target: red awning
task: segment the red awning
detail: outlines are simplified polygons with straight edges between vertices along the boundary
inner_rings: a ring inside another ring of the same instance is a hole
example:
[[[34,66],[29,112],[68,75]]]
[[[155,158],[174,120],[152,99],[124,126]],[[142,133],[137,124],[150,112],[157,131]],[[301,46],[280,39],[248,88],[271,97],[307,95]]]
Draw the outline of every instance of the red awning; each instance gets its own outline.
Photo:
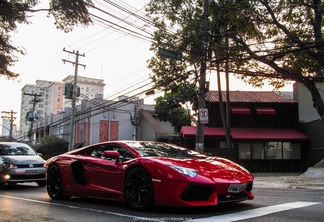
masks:
[[[296,129],[276,129],[272,128],[270,129],[266,129],[238,128],[234,128],[236,129],[232,129],[232,138],[235,139],[254,139],[273,140],[271,139],[278,140],[308,140],[308,137],[304,134]]]
[[[281,129],[269,128],[265,129],[255,128],[232,128],[231,131],[232,138],[236,140],[242,139],[265,140],[308,140],[309,138],[304,134],[296,129]],[[204,127],[204,136],[225,136],[225,132],[223,128],[214,128]],[[191,136],[196,136],[196,127],[192,126],[183,126],[181,131],[182,137]]]
[[[204,127],[204,135],[207,136],[224,136],[225,134],[225,132],[223,128],[214,128]],[[181,132],[182,136],[196,136],[196,127],[192,126],[182,126]]]
[[[247,107],[231,107],[232,114],[250,114],[251,112],[249,108]]]
[[[273,108],[269,107],[255,107],[257,114],[273,115],[277,114],[276,113],[276,112]]]

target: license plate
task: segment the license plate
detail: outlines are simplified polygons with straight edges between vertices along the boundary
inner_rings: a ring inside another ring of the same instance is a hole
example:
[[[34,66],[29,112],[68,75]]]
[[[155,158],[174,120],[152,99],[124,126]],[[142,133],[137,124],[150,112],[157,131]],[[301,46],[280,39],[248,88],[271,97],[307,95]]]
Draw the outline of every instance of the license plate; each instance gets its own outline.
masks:
[[[37,175],[40,173],[38,171],[34,170],[26,170],[25,173],[27,175]]]
[[[243,191],[246,187],[246,183],[242,183],[244,184],[230,184],[229,189],[228,187],[228,192],[233,193],[239,193]]]

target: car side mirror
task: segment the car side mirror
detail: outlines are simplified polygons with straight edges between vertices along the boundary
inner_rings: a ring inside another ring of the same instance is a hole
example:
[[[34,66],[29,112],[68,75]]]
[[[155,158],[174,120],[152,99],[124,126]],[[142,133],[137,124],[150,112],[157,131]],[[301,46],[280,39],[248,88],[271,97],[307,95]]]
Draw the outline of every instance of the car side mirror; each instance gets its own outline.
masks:
[[[116,159],[116,165],[119,161],[119,157],[120,155],[118,151],[104,151],[103,154],[104,158],[112,159]]]

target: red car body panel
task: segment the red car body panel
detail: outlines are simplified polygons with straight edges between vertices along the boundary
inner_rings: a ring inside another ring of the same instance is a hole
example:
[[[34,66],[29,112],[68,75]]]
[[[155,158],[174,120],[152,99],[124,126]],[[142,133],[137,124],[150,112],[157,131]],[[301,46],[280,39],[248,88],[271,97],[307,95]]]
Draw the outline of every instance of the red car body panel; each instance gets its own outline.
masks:
[[[146,170],[152,178],[154,190],[154,203],[158,206],[207,206],[216,205],[222,202],[235,202],[255,198],[251,192],[253,180],[253,176],[243,168],[233,162],[223,158],[215,157],[208,157],[204,159],[179,159],[164,157],[143,157],[125,142],[117,142],[104,143],[118,144],[128,149],[135,158],[124,162],[120,161],[103,159],[84,154],[81,151],[88,148],[81,148],[52,158],[47,161],[48,168],[52,165],[58,166],[61,172],[63,184],[63,194],[71,196],[88,196],[125,202],[124,189],[125,178],[130,169],[136,166],[140,166]],[[169,166],[172,165],[198,170],[198,175],[194,177],[187,177]],[[240,184],[242,188],[241,192],[235,193],[236,186],[230,184]],[[229,192],[229,186],[234,186],[234,192]]]

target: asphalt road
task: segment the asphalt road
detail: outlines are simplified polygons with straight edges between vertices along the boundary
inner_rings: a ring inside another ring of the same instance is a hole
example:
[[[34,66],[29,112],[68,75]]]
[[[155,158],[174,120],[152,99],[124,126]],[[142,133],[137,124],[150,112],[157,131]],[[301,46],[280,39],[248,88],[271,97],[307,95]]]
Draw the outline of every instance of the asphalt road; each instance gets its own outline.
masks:
[[[148,212],[140,212],[131,210],[126,204],[113,202],[104,200],[98,200],[87,198],[73,198],[67,201],[54,201],[49,198],[44,188],[37,187],[36,184],[28,183],[20,185],[8,186],[0,190],[0,222],[57,221],[63,222],[68,221],[86,222],[93,221],[99,222],[104,221],[122,222],[139,221],[168,221],[172,222],[177,221],[203,222],[232,221],[295,221],[323,221],[324,215],[324,194],[323,190],[310,189],[278,188],[255,188],[253,192],[256,199],[238,203],[213,207],[191,208],[160,207]]]

